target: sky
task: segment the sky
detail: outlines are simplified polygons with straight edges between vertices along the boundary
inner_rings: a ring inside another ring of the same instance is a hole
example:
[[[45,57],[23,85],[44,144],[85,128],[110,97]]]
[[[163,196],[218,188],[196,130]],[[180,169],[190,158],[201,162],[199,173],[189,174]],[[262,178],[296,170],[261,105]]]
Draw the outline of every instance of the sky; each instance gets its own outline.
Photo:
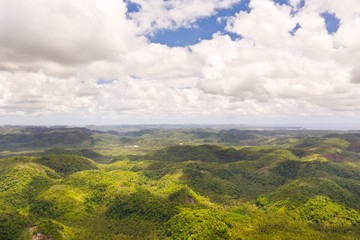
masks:
[[[145,0],[0,0],[0,125],[59,125],[193,123],[204,124],[333,124],[357,126],[360,130],[360,6],[360,0]]]

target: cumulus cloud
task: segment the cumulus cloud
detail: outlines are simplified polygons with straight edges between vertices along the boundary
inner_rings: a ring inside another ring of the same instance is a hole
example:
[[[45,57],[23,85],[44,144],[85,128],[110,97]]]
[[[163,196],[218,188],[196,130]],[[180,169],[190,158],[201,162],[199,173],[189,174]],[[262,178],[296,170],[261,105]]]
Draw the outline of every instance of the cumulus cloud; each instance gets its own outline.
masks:
[[[132,114],[161,117],[184,115],[193,116],[256,116],[260,118],[266,116],[296,116],[335,115],[342,112],[359,116],[360,84],[360,65],[357,61],[360,57],[360,7],[356,0],[306,0],[304,6],[300,6],[301,0],[291,0],[289,5],[280,5],[271,0],[251,0],[249,6],[251,11],[241,11],[226,19],[226,31],[238,34],[243,37],[234,41],[224,33],[215,33],[212,38],[189,47],[169,47],[165,45],[152,43],[144,36],[160,30],[196,26],[196,21],[214,15],[218,9],[231,7],[238,0],[196,0],[166,1],[131,0],[140,6],[138,12],[127,13],[127,2],[115,0],[71,0],[54,1],[38,0],[28,1],[0,1],[0,115],[42,116],[57,113],[73,113],[84,109],[95,116],[100,112],[109,117]],[[340,26],[337,32],[329,34],[322,16],[324,12],[335,14],[340,20]]]
[[[75,109],[87,106],[88,102],[87,96],[95,94],[89,89],[83,91],[77,87],[74,90],[78,80],[74,78],[69,78],[64,81],[61,79],[54,77],[50,77],[41,72],[37,73],[32,73],[20,72],[14,73],[4,72],[0,72],[0,100],[1,112],[5,114],[9,112],[18,115],[26,115],[33,116],[46,113],[53,113],[55,109],[60,112],[70,112]]]
[[[305,6],[294,15],[290,6],[276,4],[272,1],[262,0],[252,0],[249,6],[252,9],[250,13],[243,11],[228,19],[227,30],[242,35],[243,39],[231,44],[236,45],[237,51],[232,47],[227,49],[229,53],[237,52],[240,57],[225,63],[222,56],[218,62],[222,64],[214,64],[204,67],[207,73],[213,71],[212,78],[204,75],[200,82],[199,87],[209,92],[256,99],[260,101],[271,101],[275,99],[291,99],[299,101],[304,101],[311,105],[321,107],[328,110],[359,110],[354,100],[359,93],[359,86],[354,86],[351,82],[357,82],[357,69],[355,60],[359,53],[358,38],[355,25],[360,11],[356,8],[351,10],[351,4],[345,7],[338,1],[306,1]],[[341,26],[338,32],[332,35],[327,33],[325,22],[321,16],[322,12],[333,12],[341,19]],[[216,49],[206,47],[208,43],[202,42],[196,48],[212,49],[216,52],[206,51],[201,51],[205,58],[212,59],[225,53],[218,54]],[[225,37],[221,36],[213,39],[211,44],[216,45],[215,40],[220,45],[224,46],[223,42]],[[297,23],[301,26],[294,35],[290,33]],[[347,28],[354,33],[351,37],[347,38],[346,34]],[[352,11],[352,18],[344,15]],[[218,66],[226,66],[220,72]],[[293,1],[294,6],[298,6],[298,2]]]
[[[158,30],[165,29],[175,29],[180,27],[184,27],[188,28],[194,25],[197,20],[215,14],[217,9],[228,8],[239,0],[170,0],[166,1],[160,0],[130,0],[126,2],[134,3],[139,5],[140,11],[134,12],[128,14],[138,25],[143,32],[152,34]]]
[[[0,1],[0,69],[17,71],[15,70],[37,71],[41,69],[55,74],[63,72],[64,74],[73,73],[77,65],[103,59],[113,60],[118,58],[123,53],[136,48],[146,40],[136,36],[136,28],[134,23],[126,19],[126,6],[122,1],[110,0],[102,1],[98,0],[60,1],[51,1],[41,0],[27,1],[16,0],[12,1]]]
[[[273,1],[263,0],[252,0],[248,6],[252,9],[250,13],[244,11],[239,12],[236,16],[230,17],[228,21],[227,30],[238,34],[252,40],[258,44],[264,45],[268,47],[281,47],[285,45],[284,41],[288,41],[289,32],[296,26],[296,21],[290,16],[291,8],[286,5],[275,5]]]
[[[193,48],[194,52],[202,55],[203,58],[208,59],[203,68],[203,74],[198,86],[202,90],[209,93],[236,97],[243,100],[248,99],[252,99],[262,102],[269,102],[275,99],[290,99],[302,101],[306,101],[327,108],[329,98],[336,98],[339,102],[328,107],[343,106],[342,98],[347,99],[351,94],[354,98],[359,90],[354,88],[349,80],[350,76],[350,68],[336,63],[332,60],[326,61],[317,61],[301,55],[295,55],[286,51],[281,51],[252,45],[247,41],[232,42],[230,38],[226,36],[217,36],[213,40],[205,41]],[[226,42],[231,46],[227,50],[208,47],[210,44],[226,46]],[[236,57],[230,58],[226,58],[226,53]],[[208,50],[213,48],[213,52]]]

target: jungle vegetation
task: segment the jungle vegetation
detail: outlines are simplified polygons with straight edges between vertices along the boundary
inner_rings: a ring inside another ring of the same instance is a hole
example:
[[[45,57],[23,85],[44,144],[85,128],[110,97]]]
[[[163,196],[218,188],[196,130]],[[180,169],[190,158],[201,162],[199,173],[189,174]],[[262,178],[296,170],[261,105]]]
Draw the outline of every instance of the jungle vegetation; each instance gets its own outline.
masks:
[[[70,128],[65,126],[53,127],[35,127],[5,126],[0,128],[0,239],[76,239],[230,239],[359,239],[360,233],[360,132],[314,131],[302,129],[268,129],[264,130],[199,128],[161,128],[143,126]]]

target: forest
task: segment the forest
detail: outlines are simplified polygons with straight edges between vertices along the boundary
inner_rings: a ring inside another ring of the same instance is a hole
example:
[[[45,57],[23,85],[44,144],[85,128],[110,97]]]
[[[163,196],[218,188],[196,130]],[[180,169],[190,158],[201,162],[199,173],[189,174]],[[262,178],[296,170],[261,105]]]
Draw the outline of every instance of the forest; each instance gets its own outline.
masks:
[[[345,239],[359,239],[360,233],[360,131],[334,131],[280,128],[253,129],[240,126],[129,126],[50,127],[0,126],[0,240],[19,239],[30,240],[95,239],[226,239],[230,240],[273,239]]]

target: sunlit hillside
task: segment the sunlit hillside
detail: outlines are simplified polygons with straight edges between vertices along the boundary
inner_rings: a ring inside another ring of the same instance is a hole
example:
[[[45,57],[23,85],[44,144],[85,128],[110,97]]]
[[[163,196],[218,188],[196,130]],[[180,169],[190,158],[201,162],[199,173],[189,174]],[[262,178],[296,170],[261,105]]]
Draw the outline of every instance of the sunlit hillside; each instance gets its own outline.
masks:
[[[358,239],[360,231],[360,134],[355,132],[291,130],[273,130],[159,129],[120,131],[96,131],[83,128],[25,128],[19,129],[11,128],[1,132],[2,149],[0,163],[0,239],[208,239]]]

